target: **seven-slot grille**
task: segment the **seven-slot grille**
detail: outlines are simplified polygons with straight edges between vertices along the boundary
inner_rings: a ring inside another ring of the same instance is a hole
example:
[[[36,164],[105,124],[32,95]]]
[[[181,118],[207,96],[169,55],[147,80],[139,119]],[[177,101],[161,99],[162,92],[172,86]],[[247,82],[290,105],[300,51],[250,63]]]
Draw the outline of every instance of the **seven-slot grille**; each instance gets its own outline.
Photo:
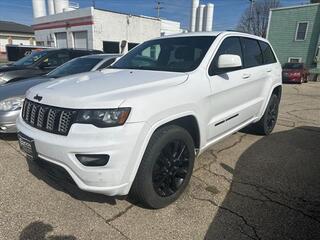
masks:
[[[22,113],[22,117],[26,123],[38,129],[48,132],[61,135],[67,135],[71,127],[74,122],[77,115],[77,111],[75,110],[62,108],[54,107],[33,102],[27,99],[25,99],[23,108]]]

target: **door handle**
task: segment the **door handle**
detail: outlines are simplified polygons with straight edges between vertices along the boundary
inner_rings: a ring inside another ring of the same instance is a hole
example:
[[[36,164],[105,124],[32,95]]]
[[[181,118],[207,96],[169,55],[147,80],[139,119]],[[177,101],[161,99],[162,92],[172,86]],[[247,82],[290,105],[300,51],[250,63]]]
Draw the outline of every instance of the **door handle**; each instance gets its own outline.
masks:
[[[243,79],[247,79],[251,77],[251,74],[243,74],[242,77]]]
[[[272,69],[270,69],[266,71],[269,73],[272,72]]]

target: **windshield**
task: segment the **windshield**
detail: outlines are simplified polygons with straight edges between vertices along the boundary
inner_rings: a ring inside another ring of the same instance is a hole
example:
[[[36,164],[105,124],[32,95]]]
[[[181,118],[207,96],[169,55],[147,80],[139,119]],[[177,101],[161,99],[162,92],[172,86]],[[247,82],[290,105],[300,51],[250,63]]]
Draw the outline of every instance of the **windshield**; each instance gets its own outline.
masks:
[[[103,58],[78,58],[70,61],[66,63],[47,74],[47,76],[54,78],[80,73],[85,72],[91,71],[102,59]]]
[[[139,45],[112,65],[111,68],[128,69],[150,70],[180,72],[188,72],[194,70],[199,66],[207,51],[216,37],[210,36],[196,36],[194,37],[182,37],[158,39],[149,41]]]
[[[301,69],[303,68],[303,64],[301,63],[288,63],[284,64],[283,68],[286,69]]]
[[[31,54],[24,57],[14,63],[13,65],[18,66],[27,66],[31,65],[35,63],[40,59],[46,55],[47,55],[47,52],[45,51],[41,51],[39,52],[32,52]]]

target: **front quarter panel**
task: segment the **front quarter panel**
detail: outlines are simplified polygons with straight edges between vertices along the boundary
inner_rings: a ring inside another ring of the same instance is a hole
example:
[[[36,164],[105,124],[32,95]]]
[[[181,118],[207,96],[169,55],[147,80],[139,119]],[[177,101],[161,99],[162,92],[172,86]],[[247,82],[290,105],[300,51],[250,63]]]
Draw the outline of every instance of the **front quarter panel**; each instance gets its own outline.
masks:
[[[131,168],[130,182],[133,181],[149,141],[153,134],[158,128],[171,121],[186,116],[194,116],[197,120],[200,132],[200,145],[206,145],[207,123],[209,117],[206,110],[210,107],[210,103],[209,99],[210,93],[210,89],[209,82],[203,77],[203,71],[191,73],[187,81],[179,85],[170,87],[157,92],[145,93],[141,96],[137,96],[125,101],[121,104],[121,107],[131,107],[132,109],[128,120],[128,124],[138,122],[145,122],[144,127],[140,134],[138,142],[139,142],[139,146],[135,149],[139,149],[135,158],[137,161],[133,163],[129,163],[127,167],[129,172]]]

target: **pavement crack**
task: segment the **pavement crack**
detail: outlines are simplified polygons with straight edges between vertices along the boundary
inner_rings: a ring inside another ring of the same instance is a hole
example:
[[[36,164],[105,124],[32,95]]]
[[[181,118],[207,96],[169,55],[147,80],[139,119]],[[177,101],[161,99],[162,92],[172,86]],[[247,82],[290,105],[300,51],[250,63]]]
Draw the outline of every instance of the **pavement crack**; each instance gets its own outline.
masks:
[[[205,170],[214,175],[218,177],[222,178],[226,181],[230,183],[233,183],[231,182],[234,180],[230,179],[224,175],[223,174],[219,174],[210,170],[211,169],[207,170],[209,169],[205,169]]]
[[[320,224],[320,220],[313,216],[308,214],[303,211],[299,209],[294,208],[286,204],[271,198],[271,197],[261,191],[261,189],[257,188],[257,191],[263,196],[269,200],[269,202],[271,202],[277,204],[293,211],[297,212],[310,219]]]
[[[242,220],[243,223],[253,231],[254,235],[254,237],[251,236],[246,233],[242,232],[244,234],[252,239],[258,240],[262,240],[261,239],[258,234],[256,229],[255,226],[254,226],[250,224],[249,223],[245,217],[238,213],[224,206],[219,205],[214,201],[210,199],[207,199],[199,198],[193,195],[191,195],[192,198],[196,200],[204,202],[208,202],[214,206],[219,208],[232,214]]]
[[[109,223],[117,219],[127,213],[133,206],[134,205],[130,205],[127,207],[122,211],[117,214],[111,218],[106,220],[107,223]]]
[[[267,201],[262,199],[257,198],[244,194],[240,193],[236,191],[230,190],[230,192],[239,196],[243,197],[248,198],[254,201],[258,201],[262,203],[264,203]]]
[[[318,124],[318,122],[314,120],[307,120],[304,118],[296,114],[294,114],[294,113],[302,111],[319,111],[320,113],[320,108],[308,108],[306,109],[292,110],[285,113],[288,114],[290,116],[291,116],[299,120],[309,123]]]
[[[107,224],[114,229],[126,239],[131,240],[127,235],[126,235],[119,229],[110,223],[110,221],[103,216],[94,209],[84,202],[82,201],[80,201],[81,203],[89,209],[101,219],[107,223],[105,224]],[[125,212],[129,210],[129,209],[133,207],[133,205],[130,205],[130,206],[126,208]],[[120,214],[115,215],[118,216],[118,215]],[[123,215],[122,213],[121,215]]]
[[[270,193],[280,195],[280,197],[287,197],[292,200],[296,202],[297,200],[302,202],[307,203],[310,205],[314,205],[318,206],[319,202],[311,202],[307,200],[301,198],[291,197],[289,196],[285,193],[280,191],[276,191],[260,185],[234,180],[229,179],[223,175],[219,174],[216,173],[206,169],[203,169],[207,171],[208,171],[216,176],[220,177],[224,179],[230,183],[246,185],[250,186],[255,188],[255,189],[259,194],[265,198],[265,200],[246,195],[247,194],[240,193],[236,191],[232,190],[232,185],[229,191],[235,194],[240,196],[245,197],[254,201],[258,201],[263,203],[268,202],[270,202],[281,206],[304,215],[304,216],[313,220],[319,223],[320,223],[319,219],[309,214],[308,214],[301,210],[290,206],[284,203],[273,199],[265,193],[264,194],[262,190],[266,191]],[[192,177],[194,177],[205,184],[205,185],[209,185],[208,184],[204,182],[201,178],[194,176]]]
[[[230,149],[241,143],[243,139],[246,135],[247,134],[244,134],[240,136],[237,140],[238,141],[236,141],[232,144],[231,145],[221,149],[215,152],[216,154],[220,154],[222,152]]]
[[[0,139],[4,141],[4,143],[5,143],[17,153],[21,156],[25,157],[25,155],[15,147],[7,141],[1,137],[0,138]]]

